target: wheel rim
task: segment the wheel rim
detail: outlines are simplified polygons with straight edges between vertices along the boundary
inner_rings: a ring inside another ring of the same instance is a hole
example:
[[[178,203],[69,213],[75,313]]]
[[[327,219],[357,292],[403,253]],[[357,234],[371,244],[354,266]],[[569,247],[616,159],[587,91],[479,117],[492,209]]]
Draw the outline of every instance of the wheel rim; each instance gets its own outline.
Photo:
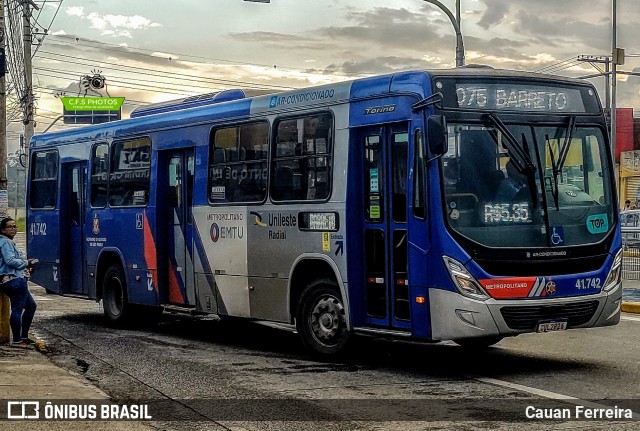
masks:
[[[311,332],[316,340],[323,345],[334,345],[338,343],[342,337],[344,325],[344,308],[339,299],[332,295],[324,295],[318,299],[310,315],[310,326]]]
[[[124,302],[122,285],[120,281],[117,277],[111,277],[109,284],[109,293],[107,303],[109,309],[111,314],[116,317],[122,313],[123,305]]]

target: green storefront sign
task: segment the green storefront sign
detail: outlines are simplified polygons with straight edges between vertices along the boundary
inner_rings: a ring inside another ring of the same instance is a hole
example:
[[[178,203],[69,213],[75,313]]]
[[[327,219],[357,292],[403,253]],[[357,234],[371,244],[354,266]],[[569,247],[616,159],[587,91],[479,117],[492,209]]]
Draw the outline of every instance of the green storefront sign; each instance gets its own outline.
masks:
[[[60,97],[66,111],[115,111],[120,109],[125,98],[123,97]]]

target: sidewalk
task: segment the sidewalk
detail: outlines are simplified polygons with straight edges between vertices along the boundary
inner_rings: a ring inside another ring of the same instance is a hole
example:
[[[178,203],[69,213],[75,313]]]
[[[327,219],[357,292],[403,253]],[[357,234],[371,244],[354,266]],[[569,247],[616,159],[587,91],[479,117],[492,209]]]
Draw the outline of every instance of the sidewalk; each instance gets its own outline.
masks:
[[[80,375],[75,375],[55,365],[42,353],[36,350],[25,350],[13,348],[6,344],[0,344],[0,429],[10,429],[14,431],[29,430],[62,430],[123,431],[127,430],[144,431],[157,429],[138,421],[105,421],[95,420],[89,421],[43,420],[8,420],[8,401],[36,400],[40,401],[55,400],[59,406],[66,400],[71,404],[82,402],[108,402],[111,397],[92,385]],[[15,236],[15,241],[19,248],[26,249],[26,232],[20,232]],[[39,339],[37,332],[33,331],[30,335],[38,340],[38,347],[46,352],[46,344]],[[44,405],[40,405],[40,416],[44,417]]]
[[[640,280],[623,280],[623,303],[621,308],[623,312],[634,313],[640,314]]]
[[[89,401],[97,403],[110,400],[108,395],[91,385],[79,376],[75,376],[51,363],[44,355],[34,350],[19,350],[3,344],[0,348],[0,399],[4,405],[0,405],[0,428],[10,428],[15,431],[39,429],[40,430],[62,430],[123,431],[127,430],[144,431],[156,429],[139,421],[103,421],[95,420],[91,421],[43,420],[8,420],[8,401],[40,400],[39,415],[44,416],[44,400],[55,400],[53,405],[63,405],[67,399],[69,404],[74,404]]]
[[[40,416],[44,418],[44,406],[42,401],[49,400],[55,400],[54,404],[61,405],[67,400],[71,404],[89,400],[96,403],[108,401],[109,396],[89,383],[80,376],[74,375],[53,364],[46,356],[35,350],[25,350],[13,348],[8,345],[0,345],[0,402],[5,405],[0,405],[0,428],[16,430],[65,430],[120,431],[131,430],[140,431],[155,430],[155,428],[138,421],[103,421],[95,420],[89,421],[43,420],[8,420],[8,401],[40,400]]]

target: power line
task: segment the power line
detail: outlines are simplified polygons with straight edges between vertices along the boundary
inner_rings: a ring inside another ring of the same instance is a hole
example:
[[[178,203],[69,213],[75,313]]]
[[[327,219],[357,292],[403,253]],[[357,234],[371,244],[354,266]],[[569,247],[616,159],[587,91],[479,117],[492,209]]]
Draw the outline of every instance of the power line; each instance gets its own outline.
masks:
[[[135,78],[135,80],[129,78],[117,77],[115,78],[109,78],[106,82],[110,85],[118,84],[119,83],[127,85],[128,84],[134,85],[148,83],[147,88],[161,90],[165,90],[165,89],[178,91],[182,94],[189,93],[195,93],[185,88],[191,88],[202,89],[209,92],[214,91],[221,90],[221,87],[213,88],[212,86],[208,86],[160,81],[147,80],[142,78]],[[42,71],[62,74],[71,76],[76,78],[81,75],[79,72],[37,66],[33,69]],[[159,85],[177,86],[180,88],[170,88]]]
[[[160,57],[151,54],[162,51],[160,50],[148,49],[110,44],[105,42],[78,38],[68,35],[50,35],[51,38],[62,40],[66,45],[77,45],[81,42],[93,48],[97,48],[107,51],[112,51],[120,53],[135,54],[156,59]],[[280,70],[287,70],[310,73],[320,73],[346,77],[355,76],[359,74],[342,74],[326,73],[326,71],[315,71],[315,69],[303,68],[297,68],[290,66],[285,66],[238,61],[177,53],[176,51],[177,58],[181,60],[184,59],[192,59],[209,61],[225,63],[238,65],[253,66],[268,68],[274,68]]]
[[[113,66],[109,67],[99,66],[106,69],[112,69],[120,71],[131,71],[143,74],[147,76],[153,76],[176,79],[183,78],[199,82],[205,82],[235,86],[242,85],[254,87],[258,89],[290,90],[296,88],[294,87],[264,84],[260,84],[252,82],[214,78],[209,78],[195,75],[191,75],[182,73],[168,72],[143,67],[131,66],[73,56],[45,51],[39,51],[43,54],[47,54],[69,59],[73,61],[65,60],[66,63],[73,63],[92,67],[96,67],[96,62],[102,65]],[[49,57],[45,55],[40,55],[37,57],[52,60],[63,61],[55,57]],[[82,60],[94,63],[85,63],[77,60]]]
[[[135,82],[132,83],[115,79],[106,81],[111,85],[121,88],[163,94],[169,94],[186,97],[200,94],[203,92],[195,91],[190,91],[186,89],[173,89],[166,87],[143,85],[135,85]],[[33,69],[38,71],[38,76],[63,80],[68,83],[70,79],[78,76],[77,74],[53,69],[49,70],[37,67]],[[71,90],[67,87],[62,89],[55,89],[70,95]],[[217,90],[209,87],[208,90],[212,92]],[[47,87],[40,86],[37,88],[45,88]]]
[[[576,66],[576,65],[581,64],[578,60],[578,56],[575,56],[568,59],[549,65],[548,65],[534,71],[541,73],[556,73],[563,70]]]

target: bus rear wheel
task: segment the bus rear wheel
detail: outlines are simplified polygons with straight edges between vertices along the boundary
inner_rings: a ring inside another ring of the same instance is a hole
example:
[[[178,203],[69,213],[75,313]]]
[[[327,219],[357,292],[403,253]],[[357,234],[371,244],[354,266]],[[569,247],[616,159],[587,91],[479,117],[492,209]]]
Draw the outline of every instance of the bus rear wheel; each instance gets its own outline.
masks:
[[[487,348],[501,341],[504,338],[500,336],[485,336],[483,337],[469,338],[453,340],[456,344],[462,347],[472,349],[482,349]]]
[[[103,281],[103,303],[104,315],[107,322],[112,325],[120,325],[124,323],[128,317],[129,305],[127,300],[125,276],[121,267],[117,264],[109,267],[106,272]]]
[[[340,294],[336,286],[327,281],[317,281],[308,286],[302,295],[296,318],[296,324],[297,330],[305,347],[315,355],[328,357],[342,353],[350,340],[351,334],[347,328],[345,308]]]

